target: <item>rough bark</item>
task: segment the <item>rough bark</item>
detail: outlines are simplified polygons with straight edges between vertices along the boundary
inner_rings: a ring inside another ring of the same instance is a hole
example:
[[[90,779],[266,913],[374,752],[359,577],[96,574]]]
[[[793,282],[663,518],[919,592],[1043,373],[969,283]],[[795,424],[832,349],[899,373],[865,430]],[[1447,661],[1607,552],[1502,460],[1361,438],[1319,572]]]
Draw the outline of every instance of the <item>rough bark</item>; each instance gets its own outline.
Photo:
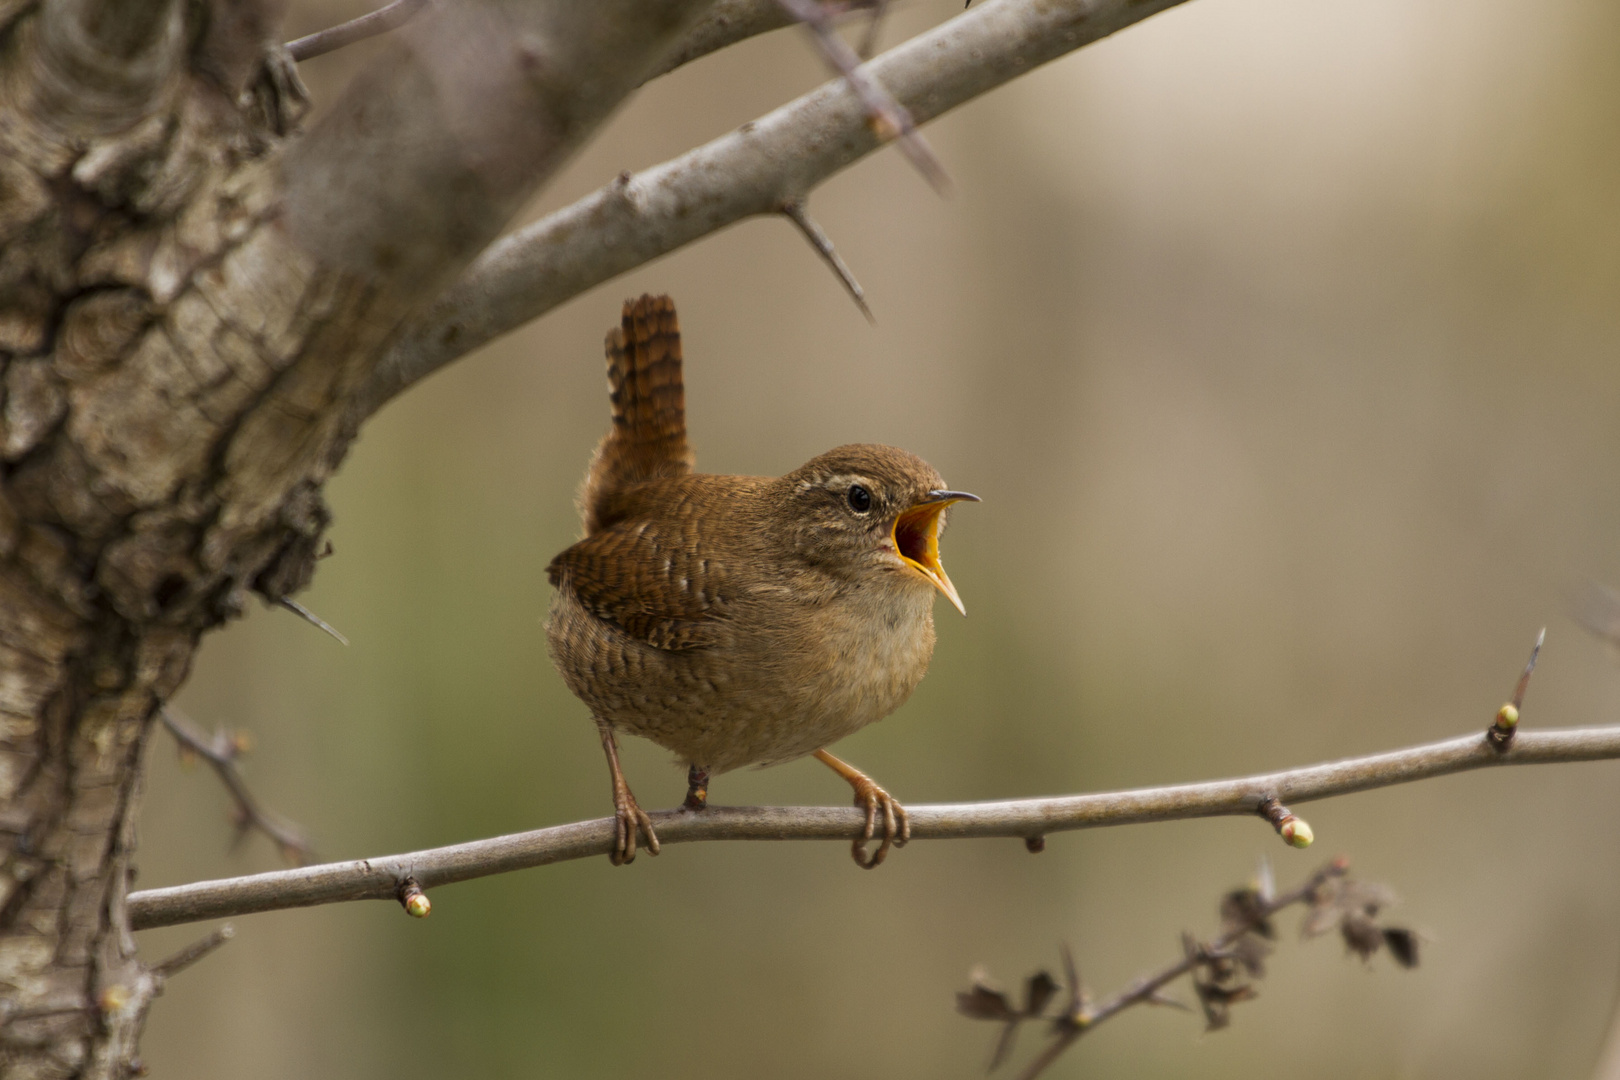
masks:
[[[420,19],[308,136],[292,134],[303,102],[295,71],[276,41],[274,5],[225,0],[211,6],[167,0],[0,0],[0,846],[0,1073],[10,1077],[119,1077],[136,1070],[141,1023],[163,976],[136,954],[124,905],[144,744],[157,708],[182,683],[201,635],[241,612],[250,592],[275,600],[307,584],[329,515],[320,491],[354,436],[348,401],[366,381],[402,318],[466,265],[520,204],[660,61],[703,3],[693,0],[459,4]]]

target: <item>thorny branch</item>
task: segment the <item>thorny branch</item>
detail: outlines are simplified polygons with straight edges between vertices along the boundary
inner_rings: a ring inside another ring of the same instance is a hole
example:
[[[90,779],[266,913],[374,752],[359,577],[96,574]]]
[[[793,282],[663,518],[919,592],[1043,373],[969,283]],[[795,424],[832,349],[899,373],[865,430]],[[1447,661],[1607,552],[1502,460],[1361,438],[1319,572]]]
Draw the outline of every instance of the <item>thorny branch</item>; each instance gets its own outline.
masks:
[[[839,78],[716,140],[641,173],[623,176],[590,195],[494,243],[403,334],[360,395],[355,419],[368,417],[399,392],[456,359],[600,283],[747,217],[778,214],[784,203],[802,199],[821,182],[883,145],[868,125],[865,107]],[[1004,0],[975,8],[874,58],[865,68],[921,124],[1059,57],[1186,0]]]
[[[162,723],[181,746],[183,751],[203,758],[220,778],[234,801],[233,823],[237,829],[237,843],[251,830],[257,829],[270,838],[289,862],[303,867],[313,861],[315,854],[307,840],[298,829],[263,809],[251,792],[236,765],[236,760],[244,750],[241,738],[221,729],[210,739],[169,705],[159,710]]]
[[[1620,725],[1520,733],[1507,750],[1494,750],[1483,732],[1380,754],[1244,778],[1118,792],[966,804],[908,806],[913,840],[1000,837],[1028,840],[1053,832],[1136,823],[1255,813],[1268,797],[1299,803],[1488,767],[1620,759]],[[569,860],[607,854],[614,844],[614,818],[604,818],[415,852],[137,892],[128,897],[133,928],[141,929],[257,912],[363,899],[398,900],[400,883],[411,876],[425,888]],[[699,812],[671,810],[651,814],[663,844],[711,840],[848,840],[861,832],[865,816],[852,807],[711,807]]]
[[[957,1010],[968,1017],[999,1022],[1005,1025],[989,1067],[993,1071],[1009,1056],[1020,1023],[1048,1020],[1054,1039],[1020,1074],[1020,1080],[1033,1080],[1078,1039],[1104,1021],[1134,1005],[1153,1004],[1187,1007],[1163,994],[1165,986],[1190,973],[1208,1031],[1228,1026],[1231,1006],[1256,996],[1252,981],[1262,977],[1275,933],[1271,918],[1292,905],[1305,904],[1311,908],[1301,927],[1301,937],[1311,938],[1338,929],[1348,949],[1366,960],[1386,946],[1402,968],[1417,966],[1417,937],[1408,929],[1379,924],[1378,914],[1393,903],[1393,896],[1381,886],[1349,880],[1347,861],[1341,857],[1322,867],[1295,889],[1276,896],[1267,866],[1254,883],[1227,893],[1220,903],[1222,930],[1217,939],[1205,944],[1184,932],[1182,958],[1141,979],[1096,1007],[1080,981],[1067,946],[1061,947],[1068,999],[1056,1016],[1047,1016],[1047,1004],[1056,996],[1057,982],[1043,970],[1027,979],[1024,1005],[1015,1008],[1006,993],[992,983],[982,969],[975,971],[971,990],[957,993]]]
[[[795,24],[796,19],[779,5],[778,0],[717,0],[681,44],[648,78],[655,78],[685,64],[746,39]],[[293,60],[302,62],[401,27],[424,9],[429,0],[394,0],[383,7],[348,21],[310,34],[287,43],[286,47]],[[857,12],[872,8],[873,12],[861,55],[867,55],[888,2],[877,0],[823,0],[823,8],[828,18],[838,22]]]

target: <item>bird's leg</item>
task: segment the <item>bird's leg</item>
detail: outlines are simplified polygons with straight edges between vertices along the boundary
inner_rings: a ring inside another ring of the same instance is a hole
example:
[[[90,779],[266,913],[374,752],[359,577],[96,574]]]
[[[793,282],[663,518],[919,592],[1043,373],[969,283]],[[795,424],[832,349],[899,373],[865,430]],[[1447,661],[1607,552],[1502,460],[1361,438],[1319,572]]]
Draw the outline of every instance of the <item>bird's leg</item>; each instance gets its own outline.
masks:
[[[909,820],[904,808],[880,786],[864,773],[823,749],[815,752],[814,756],[843,777],[854,788],[854,805],[865,810],[865,826],[862,836],[852,844],[852,855],[857,864],[864,868],[872,868],[883,862],[891,846],[903,846],[910,838]],[[880,847],[868,858],[865,853],[865,844],[873,838],[879,809],[883,813],[884,831]]]
[[[685,809],[696,811],[706,809],[708,792],[709,774],[705,767],[691,763],[688,772],[688,790],[683,805]]]
[[[610,861],[615,865],[629,864],[636,855],[638,830],[645,833],[648,852],[652,855],[659,855],[660,845],[650,818],[638,805],[623,775],[618,758],[618,749],[611,724],[597,717],[597,724],[608,763],[612,782],[616,824],[616,841],[614,851],[610,853]]]

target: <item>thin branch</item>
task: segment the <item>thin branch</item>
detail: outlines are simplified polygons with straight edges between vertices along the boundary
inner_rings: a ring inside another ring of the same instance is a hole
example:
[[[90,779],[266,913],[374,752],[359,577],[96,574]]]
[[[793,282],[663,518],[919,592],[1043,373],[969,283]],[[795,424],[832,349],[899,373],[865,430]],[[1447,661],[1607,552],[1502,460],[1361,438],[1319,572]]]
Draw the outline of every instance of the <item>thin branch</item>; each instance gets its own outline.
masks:
[[[153,973],[164,978],[171,977],[188,968],[207,956],[233,938],[234,928],[228,922],[203,938],[186,946],[157,964],[152,969]]]
[[[403,25],[420,12],[427,4],[429,0],[395,0],[384,7],[344,23],[305,36],[288,43],[286,47],[293,59],[300,62],[331,52],[362,40],[388,32]]]
[[[913,840],[998,837],[1025,838],[1061,831],[1136,823],[1255,813],[1266,797],[1299,803],[1488,767],[1620,759],[1620,725],[1521,733],[1507,751],[1495,751],[1482,732],[1370,756],[1236,779],[1118,792],[965,804],[908,806]],[[400,881],[412,876],[425,888],[610,852],[614,843],[614,819],[604,818],[410,853],[136,892],[128,898],[132,927],[142,929],[256,912],[363,899],[397,899]],[[672,810],[650,814],[664,844],[709,840],[849,840],[861,833],[865,815],[851,807],[711,807],[699,812]]]
[[[804,198],[814,187],[882,145],[867,125],[864,106],[840,78],[735,131],[661,165],[609,185],[490,246],[402,336],[361,394],[355,418],[368,416],[397,393],[450,362],[594,286],[747,217],[779,213],[782,204]],[[874,58],[866,70],[922,123],[1058,57],[1176,5],[1185,0],[1004,0],[971,10]]]
[[[837,36],[828,10],[817,0],[777,0],[781,7],[804,24],[828,65],[841,74],[847,84],[863,103],[868,124],[883,142],[895,140],[906,157],[940,195],[948,194],[951,184],[942,164],[918,132],[912,116],[863,66],[863,57]]]
[[[308,864],[316,853],[299,830],[263,809],[249,790],[236,765],[240,750],[226,732],[217,732],[213,739],[207,738],[169,705],[159,709],[161,721],[181,746],[208,762],[227,789],[235,804],[235,819],[239,836],[251,829],[258,829],[275,842],[284,857],[300,866]]]
[[[871,324],[876,325],[876,318],[865,300],[864,291],[836,250],[830,238],[809,215],[805,204],[801,201],[784,203],[781,211],[800,231],[818,254],[834,272],[853,300]]]
[[[1258,900],[1210,944],[1200,944],[1189,935],[1183,935],[1183,957],[1151,975],[1142,978],[1095,1008],[1085,1005],[1067,948],[1062,951],[1070,984],[1070,1007],[1056,1020],[1057,1036],[1019,1075],[1019,1080],[1033,1080],[1084,1034],[1133,1005],[1156,1004],[1185,1008],[1181,1003],[1162,996],[1162,989],[1177,979],[1209,964],[1212,958],[1223,956],[1242,939],[1267,924],[1270,917],[1296,904],[1316,901],[1319,892],[1329,881],[1346,875],[1349,863],[1338,858],[1319,869],[1296,888],[1268,900]],[[1212,1017],[1211,1026],[1219,1026]]]

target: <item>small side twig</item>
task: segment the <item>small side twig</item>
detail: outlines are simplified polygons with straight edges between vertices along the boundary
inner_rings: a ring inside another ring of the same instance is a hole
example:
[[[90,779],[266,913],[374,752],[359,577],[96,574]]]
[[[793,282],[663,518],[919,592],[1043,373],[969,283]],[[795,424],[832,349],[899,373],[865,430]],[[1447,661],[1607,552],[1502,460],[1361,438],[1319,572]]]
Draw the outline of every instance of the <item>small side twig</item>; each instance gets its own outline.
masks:
[[[170,706],[162,706],[159,711],[162,722],[183,749],[204,759],[216,773],[234,801],[238,839],[251,829],[258,829],[276,843],[284,858],[300,867],[314,861],[315,852],[298,829],[264,810],[249,790],[236,765],[236,759],[242,750],[240,744],[224,731],[217,732],[212,739],[205,736]]]
[[[831,10],[823,7],[819,0],[777,0],[783,10],[805,25],[825,60],[842,75],[851,89],[860,99],[867,113],[868,123],[881,141],[896,141],[907,158],[942,196],[950,192],[950,180],[942,164],[919,132],[909,112],[885,89],[862,68],[862,58],[834,32]]]
[[[344,23],[302,37],[288,43],[286,48],[295,61],[302,61],[340,49],[361,40],[388,32],[405,24],[427,5],[428,0],[394,0],[382,8]]]
[[[876,325],[876,318],[865,300],[864,291],[836,250],[829,237],[808,214],[806,206],[802,200],[783,202],[781,209],[782,214],[795,224],[817,253],[832,270],[842,283],[853,300],[871,324]]]
[[[223,945],[234,936],[234,929],[231,924],[225,924],[203,938],[186,946],[151,968],[153,974],[165,979],[173,976],[193,965]]]
[[[1495,750],[1504,751],[1511,745],[1518,728],[1521,707],[1544,640],[1547,628],[1543,627],[1538,636],[1529,659],[1516,685],[1512,699],[1501,707],[1487,733],[1487,740]]]

